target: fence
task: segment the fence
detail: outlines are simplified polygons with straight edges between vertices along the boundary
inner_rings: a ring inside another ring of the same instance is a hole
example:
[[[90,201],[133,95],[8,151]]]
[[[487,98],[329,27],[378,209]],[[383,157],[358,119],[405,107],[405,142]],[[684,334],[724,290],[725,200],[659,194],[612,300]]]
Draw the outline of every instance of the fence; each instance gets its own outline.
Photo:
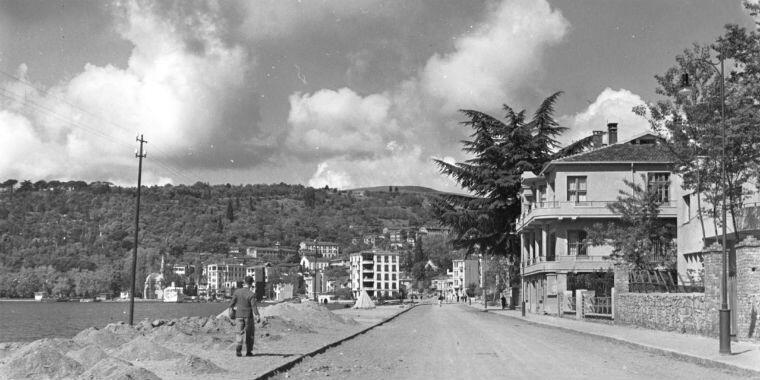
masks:
[[[566,294],[562,299],[562,313],[567,314],[576,314],[576,297],[569,295]],[[567,293],[572,294],[572,291]]]
[[[638,293],[681,293],[704,292],[704,284],[681,278],[675,271],[669,270],[658,270],[631,270],[629,273],[629,292]],[[677,277],[681,281],[676,281]]]
[[[613,301],[612,297],[598,297],[591,295],[584,295],[582,300],[583,302],[583,316],[586,317],[609,318],[613,318]]]

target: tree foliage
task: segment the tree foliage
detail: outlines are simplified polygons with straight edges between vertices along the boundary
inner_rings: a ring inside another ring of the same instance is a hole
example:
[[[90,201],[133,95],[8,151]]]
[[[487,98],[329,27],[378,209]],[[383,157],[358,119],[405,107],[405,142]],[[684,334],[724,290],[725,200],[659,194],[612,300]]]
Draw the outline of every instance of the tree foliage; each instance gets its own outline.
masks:
[[[608,209],[616,215],[620,215],[620,219],[606,224],[597,223],[587,230],[589,239],[593,245],[610,245],[614,248],[610,257],[620,259],[632,264],[638,268],[648,268],[653,265],[662,265],[671,266],[675,264],[674,240],[676,236],[676,225],[659,217],[661,204],[658,193],[648,188],[628,180],[623,181],[630,191],[620,190],[616,201],[607,205]],[[646,178],[642,175],[642,182],[646,184]]]
[[[706,212],[721,224],[719,211],[724,191],[727,198],[726,206],[733,217],[733,225],[736,232],[736,216],[750,192],[747,183],[757,185],[760,160],[760,135],[758,107],[760,103],[760,35],[755,31],[749,31],[736,25],[727,25],[724,34],[711,45],[695,45],[675,57],[676,64],[655,77],[658,83],[657,93],[666,96],[665,100],[646,106],[637,107],[633,110],[648,119],[654,131],[666,140],[677,161],[675,170],[683,179],[683,188],[703,195],[708,204]],[[688,74],[691,94],[683,93],[682,74]],[[720,59],[725,61],[725,76],[721,78]],[[722,164],[726,172],[725,185],[722,175]],[[721,136],[725,129],[725,141]]]

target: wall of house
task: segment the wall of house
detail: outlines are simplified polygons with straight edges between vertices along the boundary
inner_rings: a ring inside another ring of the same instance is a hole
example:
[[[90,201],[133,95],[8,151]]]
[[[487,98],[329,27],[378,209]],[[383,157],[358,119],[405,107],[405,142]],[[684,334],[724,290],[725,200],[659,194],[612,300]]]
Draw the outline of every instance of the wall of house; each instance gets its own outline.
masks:
[[[554,181],[554,194],[549,194],[550,200],[562,201],[567,201],[567,176],[587,176],[587,201],[615,201],[619,194],[619,190],[628,190],[623,181],[628,180],[641,185],[646,184],[641,176],[651,172],[670,172],[669,166],[664,164],[607,164],[603,163],[587,164],[564,164],[556,166],[555,171],[550,180]],[[670,195],[672,200],[674,194],[673,189],[680,189],[680,180],[677,176],[671,175]]]

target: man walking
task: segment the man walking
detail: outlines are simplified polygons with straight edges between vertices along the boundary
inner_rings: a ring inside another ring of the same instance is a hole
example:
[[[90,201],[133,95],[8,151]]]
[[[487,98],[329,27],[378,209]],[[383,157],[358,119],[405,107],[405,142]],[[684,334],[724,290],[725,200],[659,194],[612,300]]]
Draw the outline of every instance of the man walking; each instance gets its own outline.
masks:
[[[257,324],[260,320],[260,315],[257,307],[257,303],[253,287],[253,278],[246,275],[244,287],[238,289],[234,292],[230,306],[231,313],[230,317],[235,319],[238,328],[236,354],[238,357],[242,356],[242,346],[244,339],[246,346],[246,356],[253,356],[252,349],[253,349],[255,328],[253,321],[253,316],[255,315]]]

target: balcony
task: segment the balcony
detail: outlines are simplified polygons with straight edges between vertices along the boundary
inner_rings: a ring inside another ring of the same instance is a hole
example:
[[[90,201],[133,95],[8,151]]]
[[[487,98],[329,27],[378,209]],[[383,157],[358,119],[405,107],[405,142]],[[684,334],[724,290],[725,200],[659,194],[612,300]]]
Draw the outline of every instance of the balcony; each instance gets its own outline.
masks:
[[[517,229],[519,230],[525,227],[535,220],[548,219],[556,219],[561,220],[566,218],[570,219],[581,218],[618,217],[618,215],[609,209],[608,205],[615,203],[617,201],[582,201],[578,202],[566,201],[551,201],[549,202],[533,202],[526,205],[527,210],[518,218],[517,225]],[[662,204],[660,214],[661,217],[670,217],[675,218],[677,215],[676,201],[670,201]]]
[[[547,261],[545,257],[540,257],[535,260],[530,259],[526,261],[526,265],[523,269],[523,275],[526,276],[539,273],[552,272],[595,271],[601,269],[606,270],[612,267],[612,261],[606,256],[594,256],[581,255],[577,256],[557,256],[555,261]]]

